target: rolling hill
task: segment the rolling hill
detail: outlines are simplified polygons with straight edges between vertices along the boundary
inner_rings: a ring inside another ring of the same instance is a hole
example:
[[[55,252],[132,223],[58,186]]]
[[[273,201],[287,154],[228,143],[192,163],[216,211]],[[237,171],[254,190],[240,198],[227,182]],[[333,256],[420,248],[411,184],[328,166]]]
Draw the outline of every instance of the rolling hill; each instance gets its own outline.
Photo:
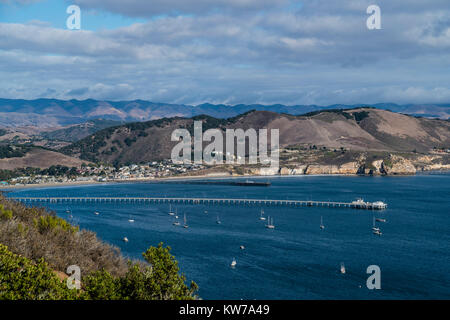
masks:
[[[139,163],[170,158],[170,153],[176,142],[170,141],[171,133],[178,128],[186,128],[192,131],[194,120],[203,120],[203,129],[214,128],[240,128],[244,129],[255,128],[280,129],[280,147],[300,145],[312,145],[334,149],[343,148],[350,150],[364,151],[420,152],[427,153],[434,147],[447,148],[450,144],[450,122],[446,120],[419,118],[374,108],[356,108],[344,110],[340,109],[317,111],[299,116],[263,111],[252,111],[227,119],[220,119],[202,115],[191,118],[174,117],[144,122],[131,123],[102,130],[62,149],[65,154],[89,161],[101,161],[114,164]]]

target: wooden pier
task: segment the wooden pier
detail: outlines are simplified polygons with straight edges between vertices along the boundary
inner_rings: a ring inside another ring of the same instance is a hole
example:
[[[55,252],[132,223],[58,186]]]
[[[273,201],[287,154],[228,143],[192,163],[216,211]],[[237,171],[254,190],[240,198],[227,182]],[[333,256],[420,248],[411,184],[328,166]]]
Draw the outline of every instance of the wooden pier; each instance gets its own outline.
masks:
[[[322,207],[347,208],[373,210],[381,210],[387,208],[387,204],[380,202],[365,202],[361,200],[350,202],[319,201],[299,200],[263,199],[239,198],[191,198],[169,197],[11,197],[10,199],[26,203],[35,203],[39,202],[54,203],[120,203],[143,204],[149,203],[162,204],[179,204],[202,205],[238,205],[261,206],[272,206],[311,207]]]

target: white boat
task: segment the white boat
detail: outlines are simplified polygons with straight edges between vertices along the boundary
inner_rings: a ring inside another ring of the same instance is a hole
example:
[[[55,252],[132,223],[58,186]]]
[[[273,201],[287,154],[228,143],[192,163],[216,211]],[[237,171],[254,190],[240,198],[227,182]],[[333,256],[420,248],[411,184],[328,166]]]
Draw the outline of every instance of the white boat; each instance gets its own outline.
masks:
[[[373,217],[373,226],[372,228],[373,232],[377,234],[376,232],[380,232],[381,235],[380,229],[381,228],[377,227],[376,228],[375,217]]]
[[[269,215],[268,220],[268,222],[266,226],[266,228],[270,229],[274,229],[275,227],[273,223],[273,217],[272,219]]]
[[[97,212],[94,212],[95,215],[99,215],[100,213],[96,211]]]
[[[264,221],[265,220],[267,219],[264,217],[264,211],[265,210],[261,209],[260,218],[259,219]]]
[[[180,226],[180,222],[179,221],[175,221],[173,224],[173,225],[178,226]]]
[[[388,221],[386,219],[382,218],[376,218],[376,221],[385,223]]]
[[[169,213],[168,214],[172,216],[176,215],[175,214],[172,210],[172,209],[170,204]]]
[[[245,250],[245,246],[243,245],[241,245],[240,248],[241,250]]]
[[[208,211],[206,210],[203,212],[206,214],[208,214]]]
[[[217,224],[221,224],[221,222],[219,218],[219,215],[217,215],[216,222]]]
[[[233,268],[235,267],[237,263],[235,258],[233,258],[233,259],[230,266]]]
[[[187,223],[186,214],[184,214],[184,223],[183,227],[186,228],[190,227],[187,225]]]
[[[131,215],[129,215],[129,219],[127,220],[131,223],[134,223],[135,220],[131,218]]]
[[[379,229],[377,230],[373,230],[373,234],[381,236],[382,234],[382,233]]]
[[[345,274],[346,272],[345,266],[343,262],[342,261],[340,268],[340,270],[341,274]]]
[[[321,230],[325,229],[325,226],[323,224],[323,218],[321,215],[321,219],[320,228]]]
[[[129,241],[127,237],[124,237],[123,240],[124,242],[128,242]]]

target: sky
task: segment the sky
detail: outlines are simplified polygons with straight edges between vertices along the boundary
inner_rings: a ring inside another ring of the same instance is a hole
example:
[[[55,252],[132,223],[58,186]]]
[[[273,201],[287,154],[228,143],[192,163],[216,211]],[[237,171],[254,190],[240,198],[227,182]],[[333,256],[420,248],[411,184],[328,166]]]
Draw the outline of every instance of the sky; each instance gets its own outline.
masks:
[[[238,104],[315,104],[320,105],[392,102],[402,104],[415,103],[450,103],[450,0],[340,0],[127,0],[0,0],[0,98],[36,99],[40,98],[122,100],[142,99],[157,102],[191,104],[211,103]],[[81,13],[81,30],[69,30],[65,22],[70,15],[65,11],[69,5],[79,5]],[[369,30],[366,25],[368,5],[377,4],[381,11],[381,29]]]

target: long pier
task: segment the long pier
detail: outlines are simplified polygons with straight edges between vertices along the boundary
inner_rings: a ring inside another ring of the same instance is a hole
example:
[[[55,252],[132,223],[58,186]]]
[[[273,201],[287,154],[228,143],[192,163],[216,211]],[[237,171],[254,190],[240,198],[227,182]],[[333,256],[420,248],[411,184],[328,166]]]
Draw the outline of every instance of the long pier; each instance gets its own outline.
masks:
[[[360,200],[349,202],[321,201],[297,200],[265,199],[237,198],[191,198],[169,197],[11,197],[10,199],[27,203],[45,202],[48,203],[131,203],[139,204],[137,203],[175,204],[210,205],[245,205],[268,206],[319,207],[351,208],[356,209],[379,210],[386,209],[387,205],[380,201],[371,203]]]

